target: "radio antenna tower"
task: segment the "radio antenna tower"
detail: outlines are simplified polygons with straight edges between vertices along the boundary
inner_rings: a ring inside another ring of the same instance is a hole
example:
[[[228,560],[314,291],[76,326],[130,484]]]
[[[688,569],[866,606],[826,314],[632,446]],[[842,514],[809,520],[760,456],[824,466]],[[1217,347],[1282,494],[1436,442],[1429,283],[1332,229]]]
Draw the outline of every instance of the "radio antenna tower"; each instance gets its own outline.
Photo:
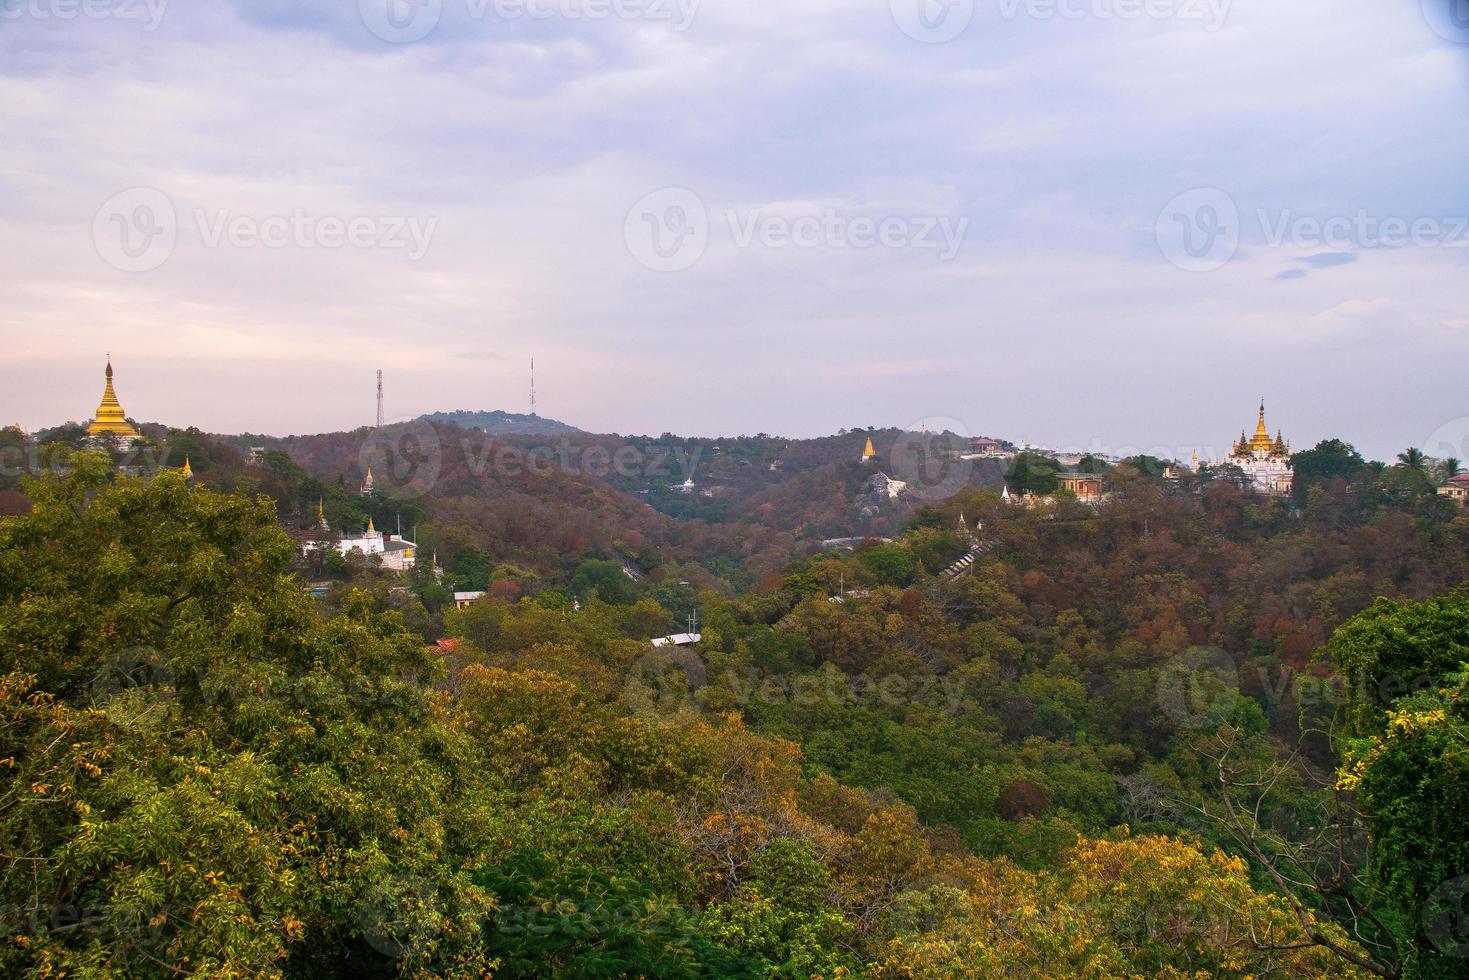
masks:
[[[530,364],[530,415],[536,416],[536,401],[535,378],[534,370],[535,370],[534,358],[532,358]]]
[[[377,372],[377,412],[376,427],[381,430],[385,424],[383,383],[383,372],[380,368]]]

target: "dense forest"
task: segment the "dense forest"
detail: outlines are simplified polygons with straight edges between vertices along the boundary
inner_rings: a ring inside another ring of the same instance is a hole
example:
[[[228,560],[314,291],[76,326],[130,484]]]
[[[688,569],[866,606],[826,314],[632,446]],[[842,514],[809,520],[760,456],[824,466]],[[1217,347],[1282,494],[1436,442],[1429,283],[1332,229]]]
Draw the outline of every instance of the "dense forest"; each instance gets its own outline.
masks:
[[[995,492],[1004,472],[976,465],[937,494],[873,495],[859,452],[869,436],[888,460],[899,434],[858,430],[825,440],[575,437],[574,453],[540,466],[536,443],[421,423],[381,457],[363,433],[282,440],[250,463],[245,445],[196,432],[153,432],[157,466],[135,475],[61,431],[39,452],[43,473],[1,486],[0,551],[0,886],[10,928],[0,965],[8,975],[1035,977],[1469,977],[1469,765],[1468,761],[1469,517],[1434,491],[1433,462],[1411,454],[1386,467],[1335,441],[1297,455],[1293,498],[1257,497],[1227,471],[1165,479],[1147,459],[1107,468],[1109,499],[1016,508]],[[320,504],[333,526],[415,527],[420,554],[438,556],[401,578],[358,559],[311,564],[299,555]],[[649,645],[692,618],[702,638],[691,650]],[[491,593],[463,610],[450,600],[458,587]],[[674,491],[694,457],[693,481],[719,493]],[[302,585],[322,577],[335,584],[316,599]],[[359,492],[369,464],[382,488]]]

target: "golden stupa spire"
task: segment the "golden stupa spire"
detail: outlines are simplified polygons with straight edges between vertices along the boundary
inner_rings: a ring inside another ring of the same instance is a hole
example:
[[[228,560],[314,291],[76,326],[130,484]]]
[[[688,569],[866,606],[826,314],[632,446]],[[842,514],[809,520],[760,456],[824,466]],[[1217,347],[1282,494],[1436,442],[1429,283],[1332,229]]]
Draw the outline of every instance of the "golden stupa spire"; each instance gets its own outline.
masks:
[[[185,480],[192,480],[194,476],[189,457],[186,455],[185,463],[182,469]]]
[[[367,533],[369,536],[377,533],[371,515],[369,518],[369,523],[367,527]]]
[[[862,457],[862,461],[866,462],[876,458],[877,454],[874,447],[871,437],[869,436],[866,441]]]
[[[1248,447],[1252,452],[1270,452],[1274,449],[1275,441],[1270,434],[1266,423],[1264,402],[1262,397],[1258,418],[1257,427]]]
[[[126,415],[116,395],[113,382],[113,371],[109,354],[105,374],[105,383],[104,392],[93,422],[88,427],[88,435],[93,436],[111,435],[121,439],[139,439],[139,432],[126,420]]]

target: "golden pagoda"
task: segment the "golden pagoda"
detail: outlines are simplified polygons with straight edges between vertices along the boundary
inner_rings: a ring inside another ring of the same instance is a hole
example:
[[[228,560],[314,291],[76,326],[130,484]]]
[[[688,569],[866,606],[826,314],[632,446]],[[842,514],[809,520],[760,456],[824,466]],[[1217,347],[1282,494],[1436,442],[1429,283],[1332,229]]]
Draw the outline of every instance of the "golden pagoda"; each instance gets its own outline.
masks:
[[[187,455],[182,469],[182,473],[186,480],[192,480],[194,476],[189,457]]]
[[[1262,399],[1254,436],[1248,437],[1243,431],[1227,462],[1240,468],[1259,492],[1275,495],[1289,494],[1293,485],[1293,477],[1290,446],[1279,429],[1273,437],[1266,426],[1264,403]]]
[[[862,456],[862,462],[867,462],[876,458],[877,456],[872,440],[868,436]]]
[[[107,435],[123,440],[131,440],[140,438],[138,431],[127,421],[125,413],[116,395],[113,384],[113,369],[108,358],[105,374],[106,382],[101,402],[96,412],[95,419],[88,427],[88,436],[97,437]]]

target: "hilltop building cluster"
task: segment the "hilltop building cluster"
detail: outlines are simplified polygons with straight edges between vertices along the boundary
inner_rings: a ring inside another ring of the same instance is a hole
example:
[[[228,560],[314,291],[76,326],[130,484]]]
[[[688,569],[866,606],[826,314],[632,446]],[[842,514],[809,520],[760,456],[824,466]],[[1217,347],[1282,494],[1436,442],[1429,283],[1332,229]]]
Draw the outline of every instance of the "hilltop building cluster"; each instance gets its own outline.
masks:
[[[355,552],[369,558],[376,557],[384,568],[394,571],[405,572],[416,567],[417,543],[399,535],[385,534],[377,530],[370,516],[366,529],[360,533],[347,530],[340,532],[335,539],[321,540],[307,540],[301,544],[302,557],[329,546],[345,557]],[[318,501],[317,531],[330,533],[331,529],[325,515],[324,502]]]
[[[1225,463],[1238,467],[1250,481],[1256,491],[1267,495],[1280,496],[1290,495],[1293,487],[1292,454],[1290,445],[1279,430],[1272,439],[1266,423],[1265,405],[1262,399],[1254,435],[1247,438],[1243,430]],[[1221,465],[1215,461],[1212,466]]]

